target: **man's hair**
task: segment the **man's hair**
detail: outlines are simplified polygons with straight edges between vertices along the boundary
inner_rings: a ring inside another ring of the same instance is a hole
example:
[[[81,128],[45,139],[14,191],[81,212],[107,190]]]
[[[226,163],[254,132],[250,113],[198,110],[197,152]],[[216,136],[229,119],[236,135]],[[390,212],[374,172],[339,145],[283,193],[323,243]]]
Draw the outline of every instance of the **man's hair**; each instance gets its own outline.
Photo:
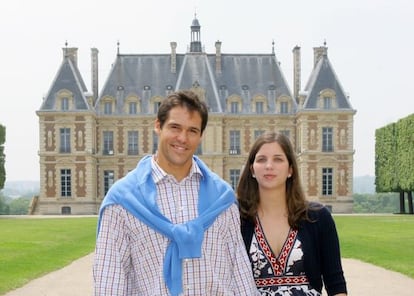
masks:
[[[201,133],[202,135],[207,125],[208,119],[208,109],[206,103],[200,100],[198,96],[193,92],[189,90],[182,90],[170,94],[160,105],[157,114],[157,118],[160,123],[160,127],[162,128],[166,120],[168,119],[170,110],[175,107],[179,106],[187,109],[191,112],[198,112],[202,120],[201,127]]]

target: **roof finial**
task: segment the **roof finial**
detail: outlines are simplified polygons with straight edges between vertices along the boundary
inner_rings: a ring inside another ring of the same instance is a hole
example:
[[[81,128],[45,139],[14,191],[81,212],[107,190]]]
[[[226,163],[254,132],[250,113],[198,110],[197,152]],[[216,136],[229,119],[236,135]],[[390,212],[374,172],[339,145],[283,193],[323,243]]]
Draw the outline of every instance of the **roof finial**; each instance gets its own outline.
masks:
[[[325,38],[324,41],[324,47],[326,47],[327,43]]]
[[[65,42],[65,46],[67,49],[68,44],[67,39]]]
[[[117,55],[119,55],[120,51],[120,43],[118,39],[117,44]]]
[[[274,39],[272,39],[272,54],[275,54],[275,49],[274,45],[275,45]]]

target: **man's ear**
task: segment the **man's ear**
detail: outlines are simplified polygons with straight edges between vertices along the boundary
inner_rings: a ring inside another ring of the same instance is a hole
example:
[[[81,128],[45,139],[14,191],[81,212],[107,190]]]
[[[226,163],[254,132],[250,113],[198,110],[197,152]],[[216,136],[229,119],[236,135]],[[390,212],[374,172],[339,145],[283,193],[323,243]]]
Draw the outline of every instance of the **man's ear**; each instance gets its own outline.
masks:
[[[157,135],[159,135],[161,130],[161,125],[159,120],[157,118],[154,122],[154,130]]]

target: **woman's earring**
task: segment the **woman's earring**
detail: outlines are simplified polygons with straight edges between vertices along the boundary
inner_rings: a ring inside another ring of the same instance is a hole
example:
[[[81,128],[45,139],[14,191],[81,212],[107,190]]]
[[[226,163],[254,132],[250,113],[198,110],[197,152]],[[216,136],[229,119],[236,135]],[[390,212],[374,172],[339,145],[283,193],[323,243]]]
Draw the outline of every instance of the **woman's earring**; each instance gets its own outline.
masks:
[[[256,178],[255,174],[252,174],[252,177],[255,178]]]

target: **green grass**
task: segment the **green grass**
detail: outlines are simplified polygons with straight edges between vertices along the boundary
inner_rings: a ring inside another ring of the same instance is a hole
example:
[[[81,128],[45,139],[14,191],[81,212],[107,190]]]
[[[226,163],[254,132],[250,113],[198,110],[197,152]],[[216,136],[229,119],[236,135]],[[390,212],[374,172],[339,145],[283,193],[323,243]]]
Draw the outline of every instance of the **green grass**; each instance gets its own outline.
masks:
[[[350,215],[348,216],[334,215],[341,246],[341,256],[347,258],[353,258],[402,273],[414,279],[414,270],[413,266],[414,258],[414,215],[368,215],[364,216]]]
[[[67,218],[4,218],[0,217],[0,296],[8,291],[21,286],[33,279],[65,266],[74,260],[88,254],[94,250],[97,217]],[[402,273],[414,279],[414,270],[412,264],[414,260],[414,216],[410,215],[334,215],[335,220],[341,245],[341,257],[358,259],[379,266]]]
[[[95,234],[97,218],[93,217],[86,217],[84,218],[0,218],[0,295],[8,291],[21,286],[33,279],[41,276],[47,273],[65,266],[75,260],[92,252],[95,245]]]

